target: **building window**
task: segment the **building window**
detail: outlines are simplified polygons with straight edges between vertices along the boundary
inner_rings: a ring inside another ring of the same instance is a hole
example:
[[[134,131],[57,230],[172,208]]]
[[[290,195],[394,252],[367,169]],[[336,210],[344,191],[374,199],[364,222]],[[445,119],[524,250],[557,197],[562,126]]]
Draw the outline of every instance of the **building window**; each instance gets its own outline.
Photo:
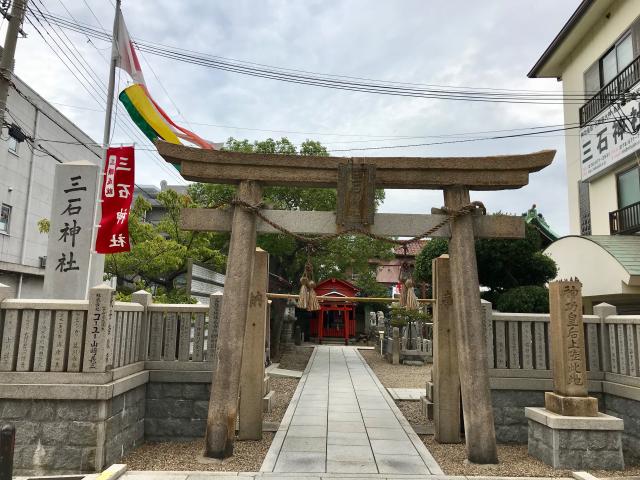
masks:
[[[9,230],[11,214],[11,206],[4,204],[2,204],[0,208],[0,234],[9,234]]]
[[[584,77],[584,82],[585,92],[590,95],[593,95],[610,82],[626,67],[632,62],[636,55],[634,51],[632,32],[627,32],[620,40],[585,72]]]
[[[14,137],[9,135],[7,140],[8,148],[9,152],[10,152],[17,155],[18,153],[18,141]]]
[[[621,209],[635,203],[640,202],[640,167],[636,166],[617,175],[618,204],[618,208]]]

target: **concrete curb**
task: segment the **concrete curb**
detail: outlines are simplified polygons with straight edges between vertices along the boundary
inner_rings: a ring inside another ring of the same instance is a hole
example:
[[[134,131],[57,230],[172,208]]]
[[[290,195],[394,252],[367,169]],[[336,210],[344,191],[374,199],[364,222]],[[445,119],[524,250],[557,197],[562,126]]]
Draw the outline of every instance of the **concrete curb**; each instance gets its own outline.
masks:
[[[127,472],[128,468],[126,464],[114,464],[95,477],[95,480],[115,480],[123,476]]]

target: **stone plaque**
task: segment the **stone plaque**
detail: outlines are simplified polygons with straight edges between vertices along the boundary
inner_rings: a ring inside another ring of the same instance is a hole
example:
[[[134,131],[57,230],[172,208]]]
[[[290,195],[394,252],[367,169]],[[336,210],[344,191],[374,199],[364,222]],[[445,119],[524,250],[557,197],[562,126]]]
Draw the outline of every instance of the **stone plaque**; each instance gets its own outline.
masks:
[[[114,336],[113,362],[114,367],[118,367],[121,366],[119,362],[120,355],[119,354],[121,346],[123,334],[122,330],[123,328],[123,312],[115,312],[115,316],[116,320],[114,324],[115,335]]]
[[[203,313],[197,313],[196,315],[194,327],[193,354],[192,361],[204,361],[204,339],[205,321],[205,317]]]
[[[38,316],[38,323],[36,339],[35,353],[33,370],[42,372],[49,370],[49,356],[51,351],[52,339],[52,312],[49,310],[40,310]]]
[[[5,310],[4,316],[5,315],[1,349],[0,352],[0,371],[12,371],[15,367],[18,348],[18,310]]]
[[[177,331],[177,317],[176,313],[170,312],[166,314],[165,325],[164,352],[164,361],[172,361],[176,360],[176,353]]]
[[[96,200],[96,191],[99,167],[86,161],[64,163],[56,165],[55,171],[52,207],[50,218],[50,230],[47,251],[47,262],[43,290],[45,298],[68,299],[86,299],[89,287],[102,282],[102,272],[92,272],[92,265],[102,266],[102,263],[93,261],[98,255],[93,253],[93,231]]]
[[[22,317],[18,350],[18,358],[17,360],[16,371],[26,372],[31,370],[35,338],[36,318],[36,310],[22,310]]]
[[[338,165],[337,206],[336,223],[342,230],[355,229],[367,230],[374,223],[375,205],[375,179],[376,169],[374,165],[348,163]]]
[[[149,346],[149,356],[150,360],[161,360],[164,320],[164,314],[160,312],[153,312],[151,320],[151,328]]]
[[[522,369],[533,369],[533,353],[532,348],[533,344],[531,332],[531,322],[521,322],[522,334]]]
[[[495,321],[495,327],[496,343],[495,347],[496,353],[496,368],[504,369],[507,368],[506,338],[505,333],[505,321]]]
[[[85,326],[85,311],[72,311],[69,340],[69,347],[67,363],[67,371],[72,372],[79,372],[81,367],[83,342]]]
[[[587,397],[587,385],[586,362],[582,308],[581,285],[578,280],[573,281],[558,281],[550,283],[549,297],[550,301],[550,325],[552,344],[551,361],[555,393],[564,396]]]
[[[207,360],[212,361],[215,356],[215,353],[217,344],[218,332],[220,320],[220,314],[222,306],[223,296],[222,292],[216,292],[218,293],[211,294],[209,303],[210,307],[209,312],[208,334],[207,356]]]
[[[509,348],[509,369],[520,369],[519,339],[518,330],[518,322],[512,321],[508,323]]]
[[[616,344],[617,346],[616,339],[616,332],[615,325],[609,323],[608,327],[609,333],[609,339],[610,357],[611,365],[610,365],[612,373],[618,373],[618,358]]]
[[[66,356],[68,345],[69,319],[69,311],[56,311],[54,323],[54,327],[51,360],[51,372],[61,372],[65,371],[66,363]]]
[[[545,328],[545,324],[541,322],[536,322],[534,325],[535,353],[535,368],[541,370],[547,369],[546,352],[546,343]]]
[[[191,313],[186,312],[180,314],[179,340],[178,353],[178,361],[189,361],[190,351],[191,321]]]
[[[617,338],[618,340],[619,354],[620,374],[627,375],[627,353],[625,337],[624,329],[624,325],[620,324],[617,327]]]
[[[89,297],[89,308],[87,314],[87,325],[84,346],[83,372],[105,372],[113,366],[113,362],[111,357],[110,352],[107,348],[107,337],[115,322],[115,318],[113,310],[114,305],[115,291],[110,287],[106,285],[102,285],[91,289]]]
[[[598,334],[598,325],[594,324],[588,324],[587,327],[588,356],[589,368],[590,371],[600,371],[600,360]]]
[[[629,368],[629,375],[637,376],[636,358],[636,354],[634,338],[633,330],[634,326],[630,324],[626,324],[627,335],[626,336],[628,345],[627,349]]]

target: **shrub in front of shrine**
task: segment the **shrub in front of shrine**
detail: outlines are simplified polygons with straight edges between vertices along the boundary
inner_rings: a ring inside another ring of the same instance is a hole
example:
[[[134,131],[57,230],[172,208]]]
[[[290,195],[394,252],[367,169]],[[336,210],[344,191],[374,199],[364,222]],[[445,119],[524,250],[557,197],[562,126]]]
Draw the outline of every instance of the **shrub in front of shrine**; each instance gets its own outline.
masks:
[[[508,290],[500,295],[496,305],[496,309],[501,312],[522,313],[549,313],[549,293],[547,287],[537,286],[523,286]]]

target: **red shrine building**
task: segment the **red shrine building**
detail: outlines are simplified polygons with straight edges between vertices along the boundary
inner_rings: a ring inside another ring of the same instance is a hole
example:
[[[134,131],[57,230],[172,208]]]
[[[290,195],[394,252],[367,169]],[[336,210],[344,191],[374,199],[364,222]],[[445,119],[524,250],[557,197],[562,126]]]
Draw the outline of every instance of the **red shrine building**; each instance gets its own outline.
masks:
[[[323,296],[332,297],[329,299],[320,300],[320,308],[311,319],[310,328],[311,337],[316,337],[321,344],[323,338],[343,338],[346,344],[349,338],[355,336],[356,328],[355,310],[357,305],[353,302],[345,301],[344,297],[354,297],[359,293],[359,289],[352,284],[344,280],[332,278],[320,282],[316,287],[315,291],[318,297]]]

